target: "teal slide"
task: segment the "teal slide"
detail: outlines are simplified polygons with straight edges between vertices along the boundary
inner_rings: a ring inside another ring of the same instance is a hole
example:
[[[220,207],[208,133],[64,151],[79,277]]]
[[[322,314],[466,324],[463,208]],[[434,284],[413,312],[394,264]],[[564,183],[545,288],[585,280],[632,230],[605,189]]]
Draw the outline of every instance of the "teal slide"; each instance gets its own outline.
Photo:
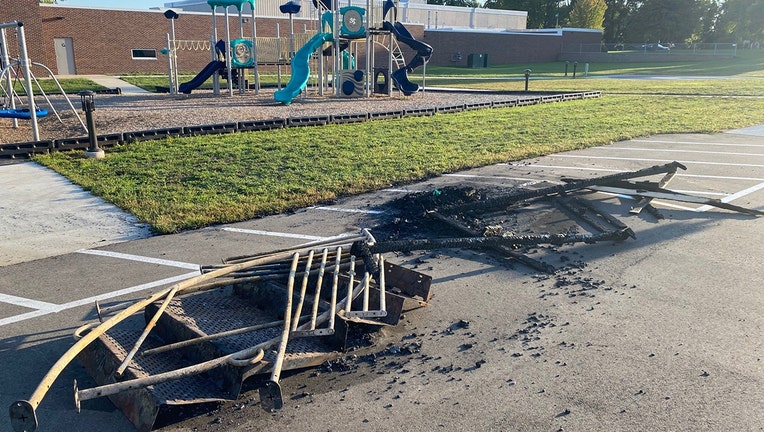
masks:
[[[326,42],[331,41],[333,37],[331,33],[318,33],[296,52],[292,60],[291,66],[292,72],[289,83],[282,89],[275,92],[274,97],[275,101],[288,105],[293,101],[306,86],[310,76],[310,69],[309,62],[310,56]]]

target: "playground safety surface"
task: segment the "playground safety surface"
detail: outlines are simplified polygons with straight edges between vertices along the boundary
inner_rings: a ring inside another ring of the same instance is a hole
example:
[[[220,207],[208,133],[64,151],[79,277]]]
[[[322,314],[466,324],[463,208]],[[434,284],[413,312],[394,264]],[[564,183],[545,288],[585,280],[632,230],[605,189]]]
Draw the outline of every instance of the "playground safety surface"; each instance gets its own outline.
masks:
[[[232,96],[214,96],[210,90],[194,92],[190,95],[148,94],[100,94],[96,96],[94,117],[99,141],[105,145],[123,141],[146,139],[167,136],[230,132],[263,128],[262,121],[274,119],[279,120],[271,126],[309,125],[411,116],[433,115],[465,110],[563,101],[586,97],[598,97],[600,92],[547,93],[503,92],[484,92],[428,89],[411,96],[404,96],[394,93],[392,97],[376,95],[368,98],[338,98],[311,94],[286,106],[273,100],[274,89],[265,88],[257,94],[252,91]],[[67,149],[85,148],[87,133],[62,96],[52,96],[51,101],[62,119],[61,123],[53,114],[39,119],[40,139],[48,141],[63,140],[52,144],[51,148]],[[29,123],[20,122],[18,130],[11,128],[10,120],[0,121],[0,145],[10,143],[26,143],[33,140]],[[10,145],[0,148],[0,159],[23,154],[24,146],[18,152]],[[40,152],[47,149],[38,145]]]

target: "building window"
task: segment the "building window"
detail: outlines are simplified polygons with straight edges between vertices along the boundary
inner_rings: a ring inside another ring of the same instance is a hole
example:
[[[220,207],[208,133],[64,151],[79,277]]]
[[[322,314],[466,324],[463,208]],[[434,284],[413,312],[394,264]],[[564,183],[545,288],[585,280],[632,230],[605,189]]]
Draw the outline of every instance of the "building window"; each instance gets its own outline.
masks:
[[[157,50],[153,49],[132,49],[132,60],[157,60]]]

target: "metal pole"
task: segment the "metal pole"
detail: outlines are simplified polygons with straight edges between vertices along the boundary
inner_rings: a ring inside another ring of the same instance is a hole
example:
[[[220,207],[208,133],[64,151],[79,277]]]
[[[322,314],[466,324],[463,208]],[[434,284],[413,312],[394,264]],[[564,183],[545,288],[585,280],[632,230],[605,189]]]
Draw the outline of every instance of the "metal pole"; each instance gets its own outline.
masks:
[[[171,35],[172,45],[170,50],[172,63],[173,75],[173,84],[174,82],[173,90],[173,94],[177,94],[178,92],[179,79],[178,74],[177,53],[177,49],[175,45],[176,36],[174,23],[176,19],[171,20]]]
[[[341,69],[341,58],[340,43],[339,39],[340,33],[339,0],[334,0],[333,5],[333,27],[334,59],[333,63],[334,67],[332,78],[332,83],[335,96],[340,97],[340,85],[339,76]]]
[[[7,79],[7,93],[10,99],[10,108],[14,109],[16,108],[14,95],[13,82],[10,72],[10,58],[7,49],[7,40],[4,28],[0,28],[0,70],[7,68],[8,72]],[[14,117],[12,120],[12,126],[14,129],[18,128],[18,120]]]
[[[30,110],[30,117],[34,141],[39,141],[40,139],[36,110],[32,85],[30,66],[31,63],[28,57],[26,45],[24,28],[22,22],[17,22],[18,27],[17,30],[20,52],[20,62],[22,66]]]
[[[239,90],[239,94],[243,94],[247,91],[247,87],[245,73],[245,69],[242,68],[238,76],[238,81],[237,85]],[[239,39],[244,39],[243,26],[243,18],[242,9],[243,5],[238,8],[238,21],[240,33],[239,34]],[[230,55],[234,55],[233,50],[232,49]],[[253,42],[254,45],[254,39]]]
[[[92,100],[86,104],[86,119],[89,141],[89,147],[85,154],[86,157],[98,159],[103,158],[104,154],[103,150],[98,147],[96,130],[93,112],[95,108]]]
[[[211,61],[215,61],[218,60],[216,51],[215,47],[217,40],[218,36],[217,31],[217,25],[216,6],[212,6],[212,33],[210,36],[210,45]],[[219,73],[216,71],[213,75],[213,95],[220,95],[220,90]]]
[[[225,62],[227,70],[227,87],[229,96],[233,96],[233,92],[231,62],[231,55],[230,44],[231,40],[230,35],[229,8],[227,5],[225,8],[225,29],[226,35],[225,58]]]
[[[175,44],[171,41],[171,37],[169,33],[166,36],[166,40],[168,52],[168,77],[170,94],[175,95],[177,94],[176,83],[174,76],[173,59],[172,61],[174,48],[173,45]]]
[[[254,0],[251,4],[252,35],[252,52],[254,65],[254,69],[253,74],[254,74],[255,94],[259,94],[260,85],[258,67],[257,44],[257,36],[255,4]]]
[[[289,13],[290,38],[290,58],[294,57],[295,52],[294,43],[294,33],[293,18],[293,14]]]
[[[374,42],[369,31],[371,27],[371,20],[373,12],[372,7],[371,0],[366,0],[366,71],[364,80],[364,97],[368,97],[371,96],[371,74],[373,73],[371,60],[373,45]]]

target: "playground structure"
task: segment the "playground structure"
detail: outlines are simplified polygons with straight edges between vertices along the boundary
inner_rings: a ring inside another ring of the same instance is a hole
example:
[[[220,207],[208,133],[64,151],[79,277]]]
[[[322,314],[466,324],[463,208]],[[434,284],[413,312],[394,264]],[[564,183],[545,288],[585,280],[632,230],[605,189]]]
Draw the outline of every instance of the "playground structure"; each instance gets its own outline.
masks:
[[[26,44],[26,38],[22,22],[16,22],[0,23],[0,85],[5,99],[9,102],[0,107],[0,118],[8,118],[12,119],[13,128],[18,128],[18,119],[30,120],[34,141],[40,141],[38,118],[48,115],[48,111],[39,107],[35,104],[33,82],[37,85],[39,92],[45,99],[53,112],[61,123],[62,121],[50,100],[31,70],[31,66],[37,66],[45,69],[56,84],[85,131],[88,130],[55,76],[49,68],[42,64],[33,62],[29,59]],[[19,59],[11,59],[8,49],[8,45],[5,30],[9,28],[15,29],[19,46]],[[15,90],[15,81],[19,81],[19,71],[13,68],[20,69],[20,74],[23,79],[22,85],[27,101],[27,108],[20,108],[17,101],[21,104],[22,99]]]
[[[391,81],[405,95],[409,96],[421,90],[419,85],[410,81],[407,74],[418,67],[423,65],[423,82],[427,62],[432,54],[432,47],[414,38],[402,23],[397,22],[397,7],[394,0],[386,0],[381,4],[368,0],[365,8],[352,5],[340,7],[338,1],[314,0],[313,4],[320,10],[320,30],[297,51],[291,60],[292,76],[286,87],[274,93],[274,100],[288,105],[304,91],[310,78],[310,60],[318,52],[318,68],[319,94],[323,94],[325,87],[323,58],[329,55],[333,58],[330,73],[334,95],[338,97],[369,97],[371,93],[385,93],[389,96],[392,91]],[[398,42],[402,42],[416,51],[414,58],[406,65]],[[375,56],[378,47],[388,54],[385,65],[377,68]],[[365,60],[363,69],[357,67],[360,50],[360,39],[364,42],[363,52]],[[387,20],[388,14],[392,14],[394,23]],[[380,85],[377,81],[381,75],[384,79]],[[325,43],[331,43],[330,47],[322,49]],[[391,73],[395,61],[397,69]]]
[[[288,105],[306,89],[308,82],[313,76],[317,77],[318,95],[324,95],[331,88],[336,97],[369,97],[371,93],[392,94],[392,84],[406,96],[419,92],[421,86],[410,81],[408,74],[423,65],[423,83],[426,75],[426,64],[432,54],[432,47],[413,37],[403,24],[397,21],[397,6],[394,0],[377,1],[367,0],[365,8],[355,5],[339,7],[339,1],[326,0],[312,1],[316,11],[317,32],[309,33],[306,25],[303,34],[294,34],[293,14],[299,12],[300,4],[292,0],[279,7],[282,13],[289,14],[290,24],[289,49],[282,48],[281,37],[271,38],[258,37],[256,31],[255,0],[207,0],[213,12],[213,28],[209,41],[179,41],[175,39],[174,24],[177,14],[170,10],[164,14],[171,22],[171,33],[167,35],[168,68],[171,94],[189,93],[212,77],[214,94],[220,95],[220,78],[223,74],[227,80],[228,95],[232,97],[234,81],[241,94],[248,89],[244,70],[253,69],[256,94],[260,87],[258,65],[272,65],[278,68],[278,90],[273,97],[277,101]],[[209,49],[212,60],[191,80],[178,86],[177,73],[177,52],[186,49]],[[232,40],[229,24],[229,9],[236,6],[239,17],[239,37]],[[225,11],[225,39],[218,39],[216,11],[221,6]],[[285,88],[281,89],[281,66],[291,66],[291,78]],[[406,64],[399,42],[407,45],[415,51],[415,57]],[[243,26],[249,20],[252,24],[252,38],[245,37]],[[251,18],[243,19],[243,8],[248,3],[252,11]],[[377,59],[375,55],[384,52],[387,58]],[[311,75],[312,67],[318,71]]]
[[[253,69],[255,81],[255,89],[259,91],[259,78],[257,68],[257,51],[254,42],[257,38],[255,11],[255,0],[208,0],[207,4],[212,8],[212,31],[209,42],[201,41],[178,41],[175,37],[174,21],[178,18],[178,14],[171,10],[165,11],[165,17],[170,20],[171,32],[167,36],[167,47],[170,94],[184,93],[189,94],[212,76],[214,94],[219,95],[221,91],[220,84],[221,74],[225,74],[227,81],[227,92],[229,96],[233,96],[233,82],[237,80],[237,87],[240,93],[246,92],[244,73],[239,73],[246,69]],[[177,50],[188,49],[210,49],[211,60],[192,80],[182,84],[178,84],[177,71]],[[239,28],[239,37],[232,40],[229,17],[229,10],[232,6],[237,8]],[[246,38],[244,32],[244,24],[243,9],[246,4],[250,4],[252,37]],[[225,26],[225,39],[218,39],[217,16],[218,7],[224,8]]]

